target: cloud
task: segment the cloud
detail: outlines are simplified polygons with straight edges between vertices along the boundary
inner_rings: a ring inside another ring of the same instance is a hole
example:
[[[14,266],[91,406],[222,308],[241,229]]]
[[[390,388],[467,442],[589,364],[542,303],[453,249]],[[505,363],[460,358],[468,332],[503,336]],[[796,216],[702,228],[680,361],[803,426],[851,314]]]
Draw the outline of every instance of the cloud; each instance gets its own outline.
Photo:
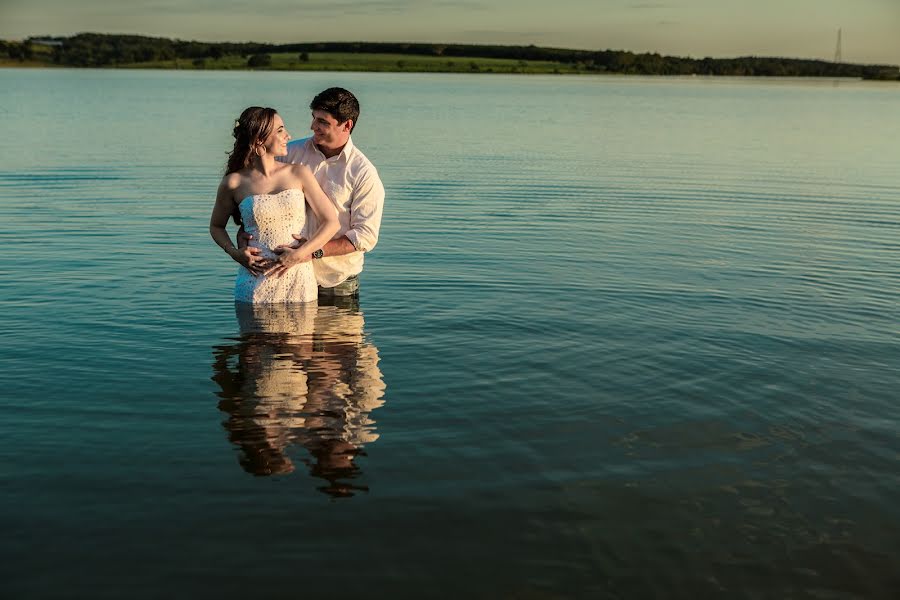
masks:
[[[550,35],[555,34],[555,32],[543,31],[521,31],[499,30],[465,30],[460,33],[465,39],[478,40],[483,40],[495,38],[516,39],[528,40],[530,44],[533,40]]]

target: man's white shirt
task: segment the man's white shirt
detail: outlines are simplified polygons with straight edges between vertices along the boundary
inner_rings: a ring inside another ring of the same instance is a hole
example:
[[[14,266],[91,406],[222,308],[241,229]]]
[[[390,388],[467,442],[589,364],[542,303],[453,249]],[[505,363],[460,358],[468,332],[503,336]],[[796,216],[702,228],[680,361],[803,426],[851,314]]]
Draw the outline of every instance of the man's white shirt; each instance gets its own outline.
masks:
[[[279,158],[283,163],[304,164],[310,168],[325,193],[331,200],[337,211],[340,228],[334,239],[346,236],[355,247],[356,251],[342,256],[326,257],[312,261],[318,284],[323,287],[334,287],[351,276],[359,274],[363,270],[364,254],[377,244],[384,203],[385,191],[376,169],[363,153],[356,148],[351,138],[339,154],[328,158],[316,147],[311,137],[289,142],[287,157]],[[315,231],[318,224],[312,210],[307,210],[307,232]]]

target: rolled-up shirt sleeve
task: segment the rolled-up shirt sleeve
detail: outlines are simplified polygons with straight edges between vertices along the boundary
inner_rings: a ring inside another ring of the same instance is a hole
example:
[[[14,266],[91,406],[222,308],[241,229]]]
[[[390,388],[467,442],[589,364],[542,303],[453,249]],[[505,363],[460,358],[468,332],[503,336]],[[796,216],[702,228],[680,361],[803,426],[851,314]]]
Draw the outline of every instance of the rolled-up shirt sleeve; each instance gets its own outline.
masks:
[[[354,188],[354,196],[351,203],[349,229],[345,234],[358,251],[368,252],[376,246],[381,223],[385,196],[385,190],[375,168],[370,168],[360,176],[360,180]]]

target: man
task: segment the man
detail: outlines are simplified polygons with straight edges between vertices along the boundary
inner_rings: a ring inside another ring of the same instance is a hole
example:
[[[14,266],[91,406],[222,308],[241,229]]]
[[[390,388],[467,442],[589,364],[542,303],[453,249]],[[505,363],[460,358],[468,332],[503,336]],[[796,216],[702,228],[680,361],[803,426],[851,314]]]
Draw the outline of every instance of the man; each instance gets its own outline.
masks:
[[[373,249],[377,243],[383,209],[385,191],[375,167],[353,143],[350,135],[359,117],[359,103],[355,96],[346,89],[334,87],[319,93],[310,104],[312,115],[312,137],[289,142],[287,156],[279,159],[283,162],[308,165],[325,193],[333,201],[341,225],[337,236],[303,260],[312,260],[321,297],[358,296],[359,284],[358,277],[363,268],[364,253]],[[293,237],[299,242],[291,247],[280,247],[275,252],[284,253],[298,248],[301,238],[298,231]],[[314,215],[307,211],[308,228],[313,231],[316,226]],[[277,263],[267,274],[277,275],[287,268]],[[250,237],[241,230],[238,235],[239,244],[244,245]]]

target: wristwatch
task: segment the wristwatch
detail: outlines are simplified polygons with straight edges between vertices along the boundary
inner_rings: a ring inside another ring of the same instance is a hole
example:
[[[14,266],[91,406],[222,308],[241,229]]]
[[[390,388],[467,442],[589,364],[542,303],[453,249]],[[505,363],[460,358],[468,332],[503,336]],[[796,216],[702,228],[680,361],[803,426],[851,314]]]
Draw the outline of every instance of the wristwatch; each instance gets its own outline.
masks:
[[[319,259],[323,258],[324,254],[324,252],[322,248],[315,250],[311,255],[313,259]]]

